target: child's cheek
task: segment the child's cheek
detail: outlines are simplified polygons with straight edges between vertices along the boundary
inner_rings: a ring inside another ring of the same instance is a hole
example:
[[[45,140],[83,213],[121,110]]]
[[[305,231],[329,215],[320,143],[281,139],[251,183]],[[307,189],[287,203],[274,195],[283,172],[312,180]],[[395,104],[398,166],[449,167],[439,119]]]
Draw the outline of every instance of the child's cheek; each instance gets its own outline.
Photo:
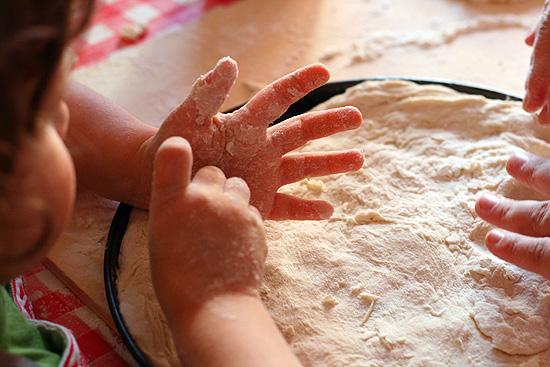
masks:
[[[74,165],[71,157],[62,139],[61,135],[50,126],[48,134],[49,146],[47,154],[43,157],[49,157],[49,172],[55,172],[55,175],[48,174],[48,172],[44,172],[44,177],[42,179],[43,185],[48,185],[48,188],[44,187],[44,197],[49,203],[49,207],[51,210],[53,228],[52,239],[54,241],[60,236],[70,217],[74,204],[76,193],[76,177]]]

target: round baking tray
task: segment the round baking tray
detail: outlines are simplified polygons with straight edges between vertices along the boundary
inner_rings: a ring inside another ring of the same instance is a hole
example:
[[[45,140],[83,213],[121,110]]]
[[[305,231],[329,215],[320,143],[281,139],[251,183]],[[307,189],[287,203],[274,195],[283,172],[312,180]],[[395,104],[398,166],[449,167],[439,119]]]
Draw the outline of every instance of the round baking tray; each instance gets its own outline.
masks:
[[[117,278],[119,267],[119,257],[120,249],[130,217],[132,207],[121,202],[116,211],[111,224],[107,240],[104,259],[104,278],[107,301],[115,324],[125,344],[139,366],[144,367],[152,366],[147,357],[134,340],[124,320],[119,307],[117,287]],[[438,79],[422,79],[408,78],[378,77],[334,82],[328,83],[310,93],[292,105],[287,112],[272,124],[276,124],[293,116],[305,113],[317,105],[337,95],[344,93],[346,89],[365,81],[400,80],[411,81],[421,85],[432,84],[444,86],[465,94],[480,95],[492,99],[521,101],[520,97],[500,91],[486,88],[482,86]],[[242,106],[237,106],[229,111],[237,109]]]

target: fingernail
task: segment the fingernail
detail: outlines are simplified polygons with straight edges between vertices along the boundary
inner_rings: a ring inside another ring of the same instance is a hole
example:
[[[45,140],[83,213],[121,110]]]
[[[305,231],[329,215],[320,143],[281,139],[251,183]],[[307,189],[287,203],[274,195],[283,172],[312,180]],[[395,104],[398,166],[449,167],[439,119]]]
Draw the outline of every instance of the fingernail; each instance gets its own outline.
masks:
[[[492,230],[486,234],[486,245],[490,246],[494,246],[498,243],[504,238],[504,234],[502,231],[498,230]]]
[[[508,162],[508,166],[512,168],[513,169],[520,169],[529,160],[529,156],[528,155],[525,151],[519,150],[518,150],[509,158]]]
[[[481,211],[485,212],[489,212],[496,205],[499,200],[498,197],[495,196],[491,194],[484,194],[479,198],[478,203],[478,207]]]

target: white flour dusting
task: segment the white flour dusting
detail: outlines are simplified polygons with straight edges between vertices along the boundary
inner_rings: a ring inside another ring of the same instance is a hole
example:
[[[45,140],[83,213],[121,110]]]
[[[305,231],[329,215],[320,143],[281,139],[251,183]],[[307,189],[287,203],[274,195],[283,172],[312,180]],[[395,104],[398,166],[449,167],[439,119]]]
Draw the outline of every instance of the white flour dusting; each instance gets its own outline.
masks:
[[[351,65],[373,61],[382,57],[387,50],[402,47],[410,46],[425,49],[429,49],[441,46],[452,42],[461,37],[478,32],[485,32],[493,30],[516,28],[522,28],[528,30],[532,26],[529,21],[520,18],[516,16],[492,15],[475,18],[469,21],[463,21],[433,29],[403,34],[392,32],[369,32],[363,39],[354,41],[349,48],[341,49],[333,48],[326,51],[320,56],[320,61],[325,62],[342,57],[350,58],[347,62]]]
[[[442,366],[492,365],[537,366],[550,364],[550,283],[542,278],[496,259],[484,247],[483,238],[489,227],[476,217],[473,211],[474,200],[485,190],[510,197],[538,199],[544,198],[514,182],[505,172],[506,160],[517,146],[550,158],[550,131],[540,128],[532,116],[522,111],[520,103],[487,100],[481,97],[464,95],[439,86],[419,86],[406,81],[365,82],[319,107],[357,106],[366,118],[360,129],[310,143],[303,150],[332,150],[355,147],[364,150],[366,161],[364,168],[356,173],[306,180],[284,190],[308,198],[323,198],[333,203],[336,210],[332,220],[321,222],[266,222],[270,249],[261,295],[282,332],[305,366]],[[159,366],[177,365],[174,349],[152,289],[147,265],[146,212],[135,211],[124,241],[119,283],[121,306],[124,316],[139,344]]]

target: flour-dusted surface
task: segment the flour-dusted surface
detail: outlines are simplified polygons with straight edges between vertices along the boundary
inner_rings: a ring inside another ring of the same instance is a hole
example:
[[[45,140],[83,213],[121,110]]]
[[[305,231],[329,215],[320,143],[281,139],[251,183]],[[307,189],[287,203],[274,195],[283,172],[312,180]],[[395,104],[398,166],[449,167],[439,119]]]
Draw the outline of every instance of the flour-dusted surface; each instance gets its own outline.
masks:
[[[533,0],[465,0],[468,2],[476,4],[499,4],[506,5],[519,4],[526,3]]]
[[[426,50],[452,43],[462,37],[477,33],[510,29],[515,28],[529,30],[532,26],[529,21],[516,16],[502,15],[489,15],[475,18],[467,21],[433,26],[429,29],[418,32],[407,31],[406,33],[386,32],[370,32],[361,39],[354,42],[349,46],[339,49],[332,49],[325,52],[320,58],[321,62],[331,61],[337,59],[346,58],[349,65],[371,62],[384,56],[388,50],[406,47],[414,47]]]
[[[366,82],[318,107],[331,108],[350,104],[358,107],[365,117],[365,124],[357,131],[344,133],[308,144],[303,150],[328,150],[358,147],[365,151],[365,167],[357,173],[307,180],[285,190],[309,198],[323,198],[332,202],[336,209],[332,220],[323,222],[267,222],[269,251],[262,296],[281,330],[305,366],[422,366],[509,365],[540,366],[550,364],[550,284],[541,278],[494,258],[484,247],[483,238],[489,227],[476,218],[472,208],[476,199],[484,189],[515,198],[544,198],[512,181],[505,172],[505,162],[516,146],[550,157],[550,131],[538,127],[533,117],[523,112],[519,103],[487,100],[481,97],[465,95],[438,86],[419,86],[405,81]],[[154,299],[147,265],[146,232],[147,213],[135,211],[124,242],[119,284],[122,311],[140,345],[161,366],[176,362],[167,328]]]

